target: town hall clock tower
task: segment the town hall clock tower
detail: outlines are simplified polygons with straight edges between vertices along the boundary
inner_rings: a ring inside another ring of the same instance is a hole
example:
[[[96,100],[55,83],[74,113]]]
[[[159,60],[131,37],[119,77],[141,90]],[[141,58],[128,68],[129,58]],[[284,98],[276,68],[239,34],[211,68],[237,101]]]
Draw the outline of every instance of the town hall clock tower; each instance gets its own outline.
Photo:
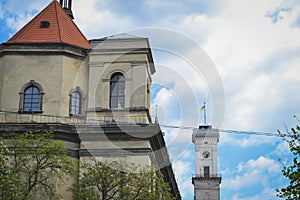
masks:
[[[218,174],[217,163],[217,144],[219,140],[219,134],[218,130],[214,129],[208,125],[199,126],[199,129],[194,129],[193,133],[192,140],[195,145],[195,159],[196,173],[194,177],[192,178],[192,182],[194,186],[194,200],[220,200],[220,190],[221,178]]]

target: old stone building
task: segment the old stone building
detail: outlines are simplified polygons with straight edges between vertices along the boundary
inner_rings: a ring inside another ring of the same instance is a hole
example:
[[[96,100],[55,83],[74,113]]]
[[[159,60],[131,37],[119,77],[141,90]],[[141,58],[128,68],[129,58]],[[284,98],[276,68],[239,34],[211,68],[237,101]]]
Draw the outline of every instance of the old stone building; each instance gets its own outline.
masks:
[[[151,49],[147,38],[138,38],[125,35],[107,37],[88,41],[73,21],[72,4],[71,0],[53,1],[12,37],[0,46],[0,131],[10,130],[18,132],[23,132],[27,130],[50,130],[54,132],[56,139],[63,140],[70,156],[80,161],[93,156],[101,160],[124,158],[128,161],[143,165],[154,165],[161,169],[165,180],[170,184],[173,194],[177,199],[181,199],[164,140],[159,124],[153,122],[149,114],[151,77],[155,72]],[[72,195],[63,188],[59,188],[65,199],[72,199]]]

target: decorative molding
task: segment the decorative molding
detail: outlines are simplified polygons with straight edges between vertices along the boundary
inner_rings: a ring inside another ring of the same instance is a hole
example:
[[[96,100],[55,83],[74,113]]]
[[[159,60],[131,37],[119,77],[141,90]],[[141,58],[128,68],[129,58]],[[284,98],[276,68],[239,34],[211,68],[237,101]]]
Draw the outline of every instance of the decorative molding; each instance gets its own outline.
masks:
[[[101,61],[91,61],[93,62],[89,62],[89,66],[92,68],[100,67],[104,67],[105,62]]]
[[[113,149],[81,149],[79,153],[80,157],[93,156],[133,156],[138,156],[142,155],[149,156],[150,153],[151,155],[152,150],[149,148],[115,148]]]
[[[148,62],[145,60],[132,60],[131,62],[132,66],[137,66],[146,65],[147,67]]]
[[[4,56],[5,55],[43,55],[47,56],[56,55],[63,55],[71,57],[82,60],[86,59],[90,50],[83,49],[83,48],[65,43],[18,43],[16,44],[4,43],[0,45],[0,57]]]

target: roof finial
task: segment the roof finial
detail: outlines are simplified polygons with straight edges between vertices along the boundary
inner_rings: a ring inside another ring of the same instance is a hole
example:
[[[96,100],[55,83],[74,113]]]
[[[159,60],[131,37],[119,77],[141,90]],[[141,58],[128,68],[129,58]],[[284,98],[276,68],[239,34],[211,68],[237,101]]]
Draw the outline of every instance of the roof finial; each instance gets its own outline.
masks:
[[[71,9],[72,5],[72,0],[61,0],[59,1],[61,5],[65,10],[69,16],[73,19],[74,19],[74,17],[72,11],[72,7]]]

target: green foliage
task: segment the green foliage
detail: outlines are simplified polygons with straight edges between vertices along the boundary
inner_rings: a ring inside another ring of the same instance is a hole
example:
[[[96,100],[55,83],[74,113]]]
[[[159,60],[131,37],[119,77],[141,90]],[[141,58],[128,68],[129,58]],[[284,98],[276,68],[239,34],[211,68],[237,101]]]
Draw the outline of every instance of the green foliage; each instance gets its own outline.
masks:
[[[279,190],[277,189],[278,194],[277,196],[281,198],[285,198],[289,200],[300,199],[300,159],[299,161],[300,155],[300,127],[296,125],[296,128],[293,128],[285,134],[280,133],[283,140],[287,142],[289,146],[289,149],[293,156],[293,159],[290,165],[283,165],[282,175],[283,174],[290,181],[288,186]]]
[[[80,169],[84,171],[80,176],[79,180],[72,188],[75,199],[86,200],[120,200],[118,199],[127,200],[169,200],[176,199],[171,194],[169,185],[165,183],[160,172],[152,167],[148,167],[140,168],[136,165],[127,163],[123,161],[107,163],[108,162],[99,162],[94,159],[93,161],[84,163]]]
[[[176,198],[171,195],[170,190],[171,190],[169,185],[164,181],[163,176],[161,172],[155,168],[150,166],[146,166],[136,173],[133,173],[133,179],[132,184],[135,186],[131,187],[134,195],[127,199],[136,199],[143,200],[141,199],[158,200],[171,200]]]
[[[10,200],[11,199],[16,200],[39,199],[57,199],[59,198],[56,192],[56,186],[57,182],[64,182],[62,181],[74,173],[74,163],[71,158],[67,156],[67,151],[64,147],[62,141],[54,140],[51,132],[26,132],[21,134],[10,133],[1,135],[0,140],[0,157],[1,155],[0,164],[1,172],[0,176],[4,178],[1,183],[4,182],[0,192],[0,199]]]
[[[14,175],[12,170],[7,165],[8,161],[9,163],[9,158],[7,155],[10,153],[8,148],[4,145],[2,141],[0,139],[0,199],[15,199],[16,197],[15,190],[16,192],[16,186],[17,186],[19,182],[18,181]]]

